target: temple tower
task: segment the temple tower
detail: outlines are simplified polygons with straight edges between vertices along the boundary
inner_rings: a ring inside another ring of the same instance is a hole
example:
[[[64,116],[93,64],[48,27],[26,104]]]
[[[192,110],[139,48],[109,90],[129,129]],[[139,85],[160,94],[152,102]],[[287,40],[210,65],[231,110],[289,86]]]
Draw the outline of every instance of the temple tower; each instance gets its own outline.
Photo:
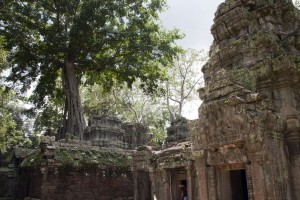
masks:
[[[300,44],[299,17],[300,11],[294,7],[291,0],[227,0],[218,7],[211,30],[214,40],[210,50],[210,59],[203,68],[205,86],[198,91],[203,102],[199,109],[199,130],[194,136],[194,151],[196,167],[199,178],[199,194],[204,200],[225,199],[270,199],[274,200],[293,199],[300,199],[300,135],[299,130],[300,108],[300,80]],[[237,192],[241,196],[236,196]]]

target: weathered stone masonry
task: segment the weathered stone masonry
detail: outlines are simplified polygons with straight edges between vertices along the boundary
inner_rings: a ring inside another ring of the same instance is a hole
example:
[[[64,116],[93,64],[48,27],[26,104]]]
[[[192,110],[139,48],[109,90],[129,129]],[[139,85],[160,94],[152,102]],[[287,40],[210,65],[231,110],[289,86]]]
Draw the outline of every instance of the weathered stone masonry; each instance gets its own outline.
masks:
[[[168,131],[167,146],[162,149],[144,146],[149,139],[144,128],[139,125],[122,124],[119,120],[107,117],[94,117],[84,137],[88,141],[62,140],[55,142],[48,138],[41,145],[41,151],[26,156],[21,170],[17,172],[20,182],[17,200],[26,197],[44,199],[100,199],[104,200],[119,199],[151,200],[159,200],[180,199],[179,183],[187,186],[189,200],[300,200],[300,130],[299,126],[300,112],[300,52],[299,11],[293,5],[291,0],[227,0],[218,7],[211,31],[214,38],[210,51],[210,59],[203,68],[205,87],[199,89],[199,95],[203,102],[199,110],[199,120],[195,123],[187,122],[173,125]],[[133,161],[125,159],[134,152]],[[129,150],[141,146],[136,152]]]
[[[163,183],[164,191],[152,186],[151,197],[144,198],[165,200],[178,197],[178,194],[168,191],[177,189],[173,186],[185,180],[188,187],[189,199],[214,200],[220,199],[225,200],[246,199],[265,200],[300,199],[300,135],[299,131],[300,101],[299,82],[300,74],[300,51],[299,12],[293,5],[291,0],[227,0],[219,6],[215,16],[214,24],[211,29],[214,39],[210,52],[210,59],[202,70],[204,74],[205,86],[198,91],[203,102],[199,109],[199,116],[198,127],[193,135],[191,147],[187,148],[182,147],[176,154],[172,154],[172,148],[165,149],[170,155],[168,159],[173,158],[174,165],[165,165],[159,166],[160,160],[164,158],[164,153],[157,154],[153,151],[139,150],[135,158],[139,160],[136,164],[137,171],[148,172],[151,178],[149,184],[154,185],[159,182]],[[182,164],[177,164],[176,155],[180,156]]]
[[[18,195],[14,198],[19,199],[26,197],[47,200],[66,200],[83,199],[90,200],[101,199],[106,200],[119,199],[126,200],[133,199],[133,183],[131,167],[131,156],[132,152],[129,150],[101,148],[102,147],[93,146],[88,142],[71,140],[67,142],[60,141],[54,143],[54,137],[46,137],[42,139],[41,148],[41,152],[37,151],[29,155],[25,155],[25,159],[22,163],[19,176],[20,180],[18,188]]]
[[[150,139],[147,128],[140,124],[135,124],[123,123],[116,118],[108,116],[95,116],[91,120],[84,136],[85,141],[81,141],[68,138],[55,141],[55,137],[43,137],[39,149],[29,151],[23,148],[16,148],[16,160],[20,161],[21,165],[17,173],[19,181],[14,181],[19,183],[16,194],[9,194],[15,199],[24,199],[24,197],[37,199],[50,200],[80,199],[91,200],[99,199],[104,200],[129,200],[134,198],[134,187],[132,167],[132,157],[133,149],[137,146],[143,145]]]

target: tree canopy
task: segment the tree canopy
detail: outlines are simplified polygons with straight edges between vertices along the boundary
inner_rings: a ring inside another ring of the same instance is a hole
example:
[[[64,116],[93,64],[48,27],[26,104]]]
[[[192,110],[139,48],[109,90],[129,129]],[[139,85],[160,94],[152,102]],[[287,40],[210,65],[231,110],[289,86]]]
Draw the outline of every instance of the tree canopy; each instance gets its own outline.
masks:
[[[66,1],[58,0],[49,1],[45,0],[34,1],[24,0],[9,0],[0,2],[0,35],[5,37],[4,47],[8,52],[7,59],[10,63],[11,73],[7,79],[22,86],[22,91],[28,90],[33,82],[38,82],[31,98],[38,108],[46,105],[50,97],[57,95],[64,95],[65,105],[63,131],[78,135],[81,139],[85,125],[78,87],[81,83],[88,84],[100,83],[108,90],[114,85],[125,82],[130,86],[135,80],[139,79],[143,88],[150,91],[157,87],[158,81],[165,78],[165,67],[179,49],[174,45],[174,41],[182,37],[177,30],[169,31],[165,30],[160,26],[158,14],[165,8],[166,4],[165,0],[70,0]],[[61,87],[56,84],[61,77]]]
[[[166,88],[161,93],[153,95],[143,93],[139,85],[138,81],[133,84],[131,89],[125,85],[121,88],[114,88],[109,92],[105,92],[105,89],[100,85],[96,85],[89,87],[82,87],[81,91],[83,99],[84,110],[85,114],[88,118],[97,115],[108,115],[115,116],[124,121],[134,123],[142,123],[148,127],[152,136],[153,141],[158,142],[163,141],[166,136],[166,129],[173,121],[183,117],[182,114],[183,108],[187,102],[199,100],[196,90],[200,87],[203,81],[200,69],[206,61],[208,56],[206,51],[198,51],[194,49],[188,49],[175,55],[171,66],[168,70],[167,75],[167,80],[160,84]]]

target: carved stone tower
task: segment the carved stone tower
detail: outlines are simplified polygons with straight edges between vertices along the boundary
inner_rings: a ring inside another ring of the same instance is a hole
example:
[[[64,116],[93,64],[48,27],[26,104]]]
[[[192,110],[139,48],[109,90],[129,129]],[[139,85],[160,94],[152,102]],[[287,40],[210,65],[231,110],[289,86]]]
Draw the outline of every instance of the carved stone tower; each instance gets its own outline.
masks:
[[[205,87],[198,90],[203,103],[199,109],[199,131],[194,137],[194,149],[195,163],[199,178],[199,194],[204,200],[224,199],[279,199],[300,199],[300,131],[299,127],[300,111],[300,40],[299,17],[300,11],[294,7],[291,0],[227,0],[219,6],[215,16],[214,24],[211,29],[214,39],[210,52],[210,59],[203,69],[205,81]],[[242,196],[235,196],[238,192]]]

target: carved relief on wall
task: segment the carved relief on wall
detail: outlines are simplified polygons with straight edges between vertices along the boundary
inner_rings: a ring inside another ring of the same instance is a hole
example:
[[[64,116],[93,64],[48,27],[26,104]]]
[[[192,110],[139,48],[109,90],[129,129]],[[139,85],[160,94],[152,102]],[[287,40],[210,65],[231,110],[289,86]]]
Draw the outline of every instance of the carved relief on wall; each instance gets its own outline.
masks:
[[[204,147],[209,146],[217,146],[245,140],[244,139],[244,135],[243,133],[245,128],[246,117],[242,113],[242,109],[239,105],[231,106],[228,105],[229,102],[226,100],[222,100],[213,103],[213,104],[204,105],[201,109],[200,114],[201,114],[200,118],[202,119],[199,123],[199,130],[198,134],[195,134],[194,137],[196,145]]]
[[[199,112],[200,116],[198,132],[194,134],[194,144],[197,149],[215,148],[230,144],[263,142],[267,137],[281,140],[283,135],[285,124],[284,120],[278,116],[272,108],[273,108],[272,102],[267,99],[258,93],[254,93],[249,91],[244,91],[241,96],[230,96],[229,98],[208,103],[201,105]]]
[[[243,149],[236,147],[233,145],[226,147],[222,147],[218,149],[208,151],[208,158],[207,160],[209,165],[219,165],[235,163],[242,163],[247,161],[247,157]]]

